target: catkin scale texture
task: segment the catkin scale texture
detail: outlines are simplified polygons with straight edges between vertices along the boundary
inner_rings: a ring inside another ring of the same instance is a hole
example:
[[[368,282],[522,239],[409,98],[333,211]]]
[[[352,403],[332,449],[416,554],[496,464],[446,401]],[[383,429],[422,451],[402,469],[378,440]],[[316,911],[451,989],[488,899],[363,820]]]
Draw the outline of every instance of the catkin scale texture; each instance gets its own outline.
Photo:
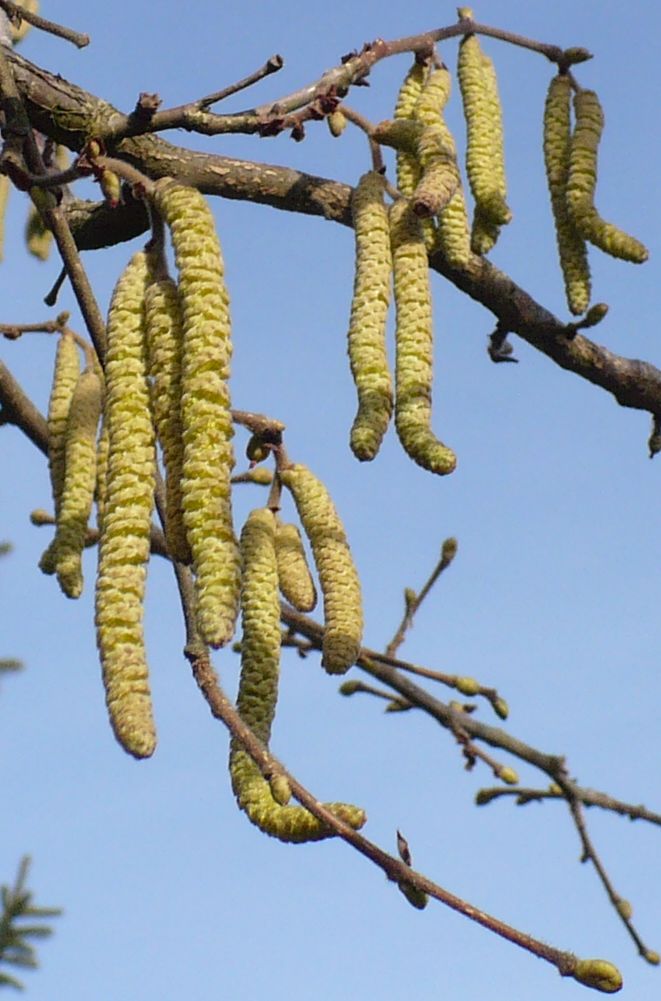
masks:
[[[452,472],[457,464],[454,452],[437,439],[431,429],[431,415],[433,348],[433,324],[427,255],[419,221],[406,201],[402,200],[391,206],[390,213],[395,299],[397,315],[396,328],[396,375],[395,420],[398,437],[407,454],[419,465],[428,470],[442,475]]]
[[[604,125],[604,117],[600,102],[595,92],[590,90],[580,90],[574,96],[575,126],[570,145],[569,168],[566,191],[567,209],[573,223],[582,237],[610,255],[635,263],[643,263],[649,256],[646,247],[636,239],[601,217],[593,204],[597,180],[597,153]]]
[[[250,513],[241,535],[241,613],[243,633],[241,647],[241,672],[237,708],[242,718],[264,745],[268,746],[277,701],[280,649],[280,612],[275,542],[276,524],[274,514],[263,507]],[[233,789],[240,807],[245,811],[251,821],[264,832],[285,842],[300,842],[321,840],[332,836],[333,832],[300,806],[284,806],[274,797],[271,784],[263,777],[254,761],[237,740],[232,738],[230,752],[230,771]],[[329,809],[356,829],[366,821],[364,811],[347,804],[326,804]],[[281,778],[272,784],[279,798],[286,801],[287,795]]]
[[[148,372],[151,377],[151,395],[155,426],[162,449],[166,473],[165,485],[166,495],[166,523],[165,530],[168,549],[174,559],[188,564],[192,559],[183,521],[182,488],[184,451],[182,421],[180,408],[183,341],[183,329],[179,294],[176,284],[169,278],[159,278],[149,281],[145,294],[145,320]]]
[[[195,190],[167,181],[156,184],[155,203],[170,229],[179,278],[184,340],[181,383],[181,411],[184,453],[182,484],[183,519],[195,571],[198,627],[204,641],[215,647],[225,644],[233,634],[238,607],[239,579],[239,553],[232,522],[230,477],[234,462],[231,440],[233,435],[228,384],[231,352],[229,301],[224,282],[224,266],[211,212],[203,196]]]
[[[102,384],[98,373],[91,368],[81,374],[76,385],[69,411],[65,441],[65,471],[55,539],[55,559],[58,581],[65,594],[71,598],[78,598],[82,592],[83,582],[81,557],[85,544],[88,521],[93,501],[96,481],[96,436],[102,404]]]
[[[56,351],[54,373],[48,409],[48,459],[55,518],[57,524],[64,475],[66,430],[69,410],[75,387],[80,374],[80,359],[79,350],[72,334],[66,330],[59,338]],[[40,570],[47,574],[55,573],[56,548],[54,539],[44,552],[39,563]]]
[[[322,651],[322,664],[329,674],[343,674],[354,664],[359,654],[362,637],[363,621],[360,581],[353,561],[343,526],[326,488],[307,467],[297,464],[279,472],[282,483],[292,493],[303,528],[310,542],[323,596],[325,630]]]
[[[282,522],[278,519],[276,526],[275,545],[280,590],[285,599],[295,608],[302,612],[309,612],[314,609],[317,599],[316,589],[308,565],[300,533],[296,525]]]
[[[351,369],[358,396],[358,411],[351,430],[351,448],[357,458],[363,461],[373,459],[378,451],[392,414],[392,386],[386,348],[386,323],[390,299],[391,259],[388,215],[383,201],[385,179],[377,172],[369,172],[361,177],[352,197],[352,211],[355,235],[355,276],[348,336],[348,347]]]
[[[546,174],[556,232],[558,251],[568,305],[571,312],[576,315],[583,313],[589,306],[591,288],[589,267],[585,242],[576,229],[568,213],[566,195],[569,166],[571,131],[571,114],[570,109],[571,83],[567,75],[557,74],[550,82],[545,104],[543,145]]]
[[[427,71],[426,65],[415,60],[408,72],[400,88],[394,112],[394,119],[412,119],[418,99],[421,95]],[[396,157],[397,187],[402,194],[408,197],[412,194],[419,180],[421,169],[415,156],[410,153],[397,150]]]
[[[104,419],[108,435],[108,461],[105,504],[99,550],[99,565],[96,593],[96,626],[109,714],[116,737],[125,750],[139,758],[150,756],[155,748],[156,736],[152,715],[142,621],[146,567],[149,556],[155,470],[155,448],[145,360],[143,304],[147,270],[145,253],[135,254],[116,285],[110,305],[107,328],[106,385]]]
[[[443,145],[453,158],[456,177],[456,190],[439,214],[436,236],[436,244],[441,250],[450,264],[456,266],[463,266],[470,260],[471,254],[469,225],[465,201],[456,161],[456,148],[454,139],[443,118],[443,110],[449,98],[451,89],[451,76],[446,68],[440,68],[432,71],[426,80],[415,106],[413,117],[426,127],[434,126],[439,132],[439,137]]]
[[[490,63],[482,53],[478,39],[475,35],[467,35],[459,46],[458,75],[467,128],[466,166],[470,184],[476,203],[487,220],[496,225],[501,225],[510,221],[511,215],[505,200],[504,179],[504,162],[502,148],[502,125],[500,105],[494,74]]]

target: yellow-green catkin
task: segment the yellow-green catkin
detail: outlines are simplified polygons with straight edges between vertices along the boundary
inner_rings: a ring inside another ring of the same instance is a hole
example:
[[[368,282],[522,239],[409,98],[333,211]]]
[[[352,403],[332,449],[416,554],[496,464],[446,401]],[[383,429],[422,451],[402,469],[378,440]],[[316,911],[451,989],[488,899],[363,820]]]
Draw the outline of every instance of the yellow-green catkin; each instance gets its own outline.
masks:
[[[414,109],[414,118],[427,127],[433,126],[440,131],[443,143],[454,159],[457,172],[457,188],[448,203],[439,214],[436,235],[437,244],[433,249],[440,249],[450,264],[454,266],[464,266],[471,258],[470,234],[466,204],[456,163],[456,148],[454,139],[443,118],[443,110],[450,96],[451,78],[445,66],[431,71],[424,85]]]
[[[146,569],[149,556],[155,473],[155,446],[146,369],[144,337],[144,298],[147,275],[146,254],[138,251],[133,257],[119,279],[112,295],[107,324],[106,386],[104,416],[109,438],[108,464],[103,529],[100,537],[95,620],[109,715],[116,738],[126,751],[139,759],[151,755],[156,745],[143,632],[143,609]]]
[[[182,361],[181,400],[184,452],[182,487],[183,518],[192,555],[196,586],[198,627],[204,641],[215,648],[224,644],[233,636],[238,608],[239,582],[239,553],[232,522],[230,481],[234,460],[231,441],[233,434],[228,383],[230,371],[231,343],[229,300],[224,281],[224,265],[211,211],[204,197],[196,190],[166,180],[156,184],[155,203],[170,229],[179,276],[179,289],[182,307],[184,345]]]
[[[390,215],[396,314],[396,373],[395,420],[398,437],[407,454],[419,465],[432,472],[443,475],[453,471],[456,465],[455,453],[436,437],[431,429],[432,372],[433,368],[433,322],[427,256],[419,220],[405,201],[401,199],[391,207]]]
[[[53,234],[46,226],[38,209],[34,204],[30,204],[25,231],[25,238],[27,249],[31,255],[42,261],[46,261],[50,254],[53,243]]]
[[[491,62],[483,55],[477,35],[467,35],[459,45],[458,76],[467,128],[466,166],[470,185],[479,213],[478,222],[481,229],[486,224],[490,224],[495,234],[495,228],[510,221],[511,213],[506,202],[502,118],[496,79]],[[481,243],[482,237],[478,232],[478,238],[473,237],[473,250]]]
[[[100,532],[102,529],[106,496],[109,441],[107,426],[105,420],[102,420],[101,426],[97,442],[96,477],[95,498],[97,509],[97,527]]]
[[[279,585],[283,597],[296,609],[306,613],[312,611],[316,605],[317,599],[316,589],[308,565],[299,529],[296,525],[278,520],[276,525],[275,544]]]
[[[351,431],[350,442],[353,453],[361,461],[371,461],[377,453],[390,421],[393,406],[391,378],[386,348],[386,323],[390,299],[391,259],[388,213],[384,203],[385,178],[377,172],[371,171],[361,177],[351,197],[356,249],[354,285],[348,336],[348,350],[351,369],[358,396],[358,409]]]
[[[165,535],[169,553],[176,561],[190,563],[191,555],[183,520],[182,487],[184,453],[182,420],[180,407],[183,334],[180,298],[177,286],[170,277],[155,277],[148,282],[145,294],[145,320],[148,372],[150,378],[152,406],[156,431],[162,448],[165,467],[166,513]]]
[[[78,598],[83,590],[82,553],[85,545],[88,523],[93,500],[96,481],[96,436],[102,405],[103,386],[98,373],[92,368],[84,371],[78,379],[69,411],[65,441],[65,471],[55,538],[55,559],[58,582],[64,593],[71,598]]]
[[[575,127],[571,138],[566,196],[568,213],[581,236],[610,255],[635,263],[643,263],[649,257],[647,249],[641,242],[612,224],[602,219],[594,205],[594,199],[597,180],[597,160],[598,148],[604,125],[604,117],[600,102],[595,92],[590,90],[579,90],[574,97]]]
[[[426,65],[416,59],[410,68],[399,90],[394,113],[395,120],[404,119],[412,119],[418,99],[421,95],[427,72]],[[397,187],[402,194],[407,197],[411,197],[420,177],[421,169],[416,157],[409,153],[397,150],[396,157]]]
[[[280,613],[275,538],[275,518],[270,510],[263,508],[250,513],[241,535],[242,576],[241,581],[241,609],[243,633],[241,648],[241,671],[237,708],[242,718],[264,745],[268,747],[277,700],[280,651]],[[232,738],[230,753],[230,771],[233,789],[240,807],[254,824],[267,834],[287,842],[301,842],[319,840],[332,836],[333,832],[302,807],[284,805],[290,791],[284,776],[274,776],[270,783],[262,775],[254,761],[237,740]],[[365,818],[363,810],[344,804],[327,804],[328,809],[356,829],[363,825]]]
[[[589,306],[591,287],[589,266],[585,241],[576,229],[568,212],[566,194],[569,171],[571,131],[571,83],[567,74],[558,74],[551,80],[547,94],[544,113],[543,143],[545,167],[555,227],[559,257],[569,309],[575,315],[582,314]]]
[[[418,139],[417,156],[422,172],[411,198],[411,203],[416,215],[422,218],[428,218],[442,212],[446,207],[455,193],[459,183],[459,176],[453,149],[446,144],[446,132],[438,125],[426,126]]]
[[[68,415],[74,391],[80,374],[80,354],[73,335],[70,331],[66,331],[59,336],[55,359],[54,374],[48,409],[48,459],[55,518],[57,523],[64,477],[65,457],[65,444]],[[54,539],[42,556],[39,565],[43,573],[55,574],[55,543]]]
[[[0,261],[4,260],[5,222],[6,212],[11,184],[7,175],[1,173],[0,178]]]
[[[281,481],[292,493],[304,531],[310,541],[323,597],[325,629],[322,650],[322,664],[329,674],[343,674],[355,663],[360,651],[363,626],[362,601],[360,583],[343,526],[326,488],[308,468],[301,464],[296,464],[280,472]]]

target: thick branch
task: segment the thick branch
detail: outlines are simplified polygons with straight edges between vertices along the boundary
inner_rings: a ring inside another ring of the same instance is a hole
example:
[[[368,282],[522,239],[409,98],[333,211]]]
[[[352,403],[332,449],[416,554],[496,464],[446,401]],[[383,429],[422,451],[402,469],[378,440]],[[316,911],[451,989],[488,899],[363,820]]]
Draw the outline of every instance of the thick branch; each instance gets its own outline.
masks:
[[[613,394],[621,405],[661,414],[661,372],[650,363],[622,357],[578,334],[573,339],[567,335],[567,327],[506,275],[484,259],[475,256],[466,269],[450,268],[439,252],[430,259],[432,267],[494,314],[500,327],[517,334],[561,366]],[[153,135],[124,139],[112,151],[154,178],[172,175],[208,194],[269,205],[287,211],[319,216],[350,226],[350,186],[288,168],[187,151]],[[31,121],[38,130],[73,149],[80,149],[91,134],[113,128],[123,116],[112,106],[64,80],[54,76],[13,53],[8,53]],[[126,205],[114,210],[78,201],[67,213],[79,249],[92,249],[131,238],[149,227],[144,205],[129,199]]]

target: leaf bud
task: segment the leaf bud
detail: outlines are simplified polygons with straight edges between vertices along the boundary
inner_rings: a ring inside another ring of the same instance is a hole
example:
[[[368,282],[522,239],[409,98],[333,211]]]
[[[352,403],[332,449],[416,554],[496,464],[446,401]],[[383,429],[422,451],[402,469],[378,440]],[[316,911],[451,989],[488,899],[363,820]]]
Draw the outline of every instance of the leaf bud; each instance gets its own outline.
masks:
[[[341,684],[338,690],[343,696],[349,696],[354,694],[362,689],[362,682],[355,680],[348,680]]]
[[[646,949],[643,953],[643,958],[649,963],[653,965],[659,965],[661,962],[661,957],[658,952],[654,950]]]
[[[338,138],[342,133],[346,127],[347,123],[347,119],[341,110],[337,109],[327,116],[327,122],[330,133],[333,137]]]
[[[593,58],[593,55],[586,49],[582,47],[570,47],[563,52],[562,63],[567,66],[575,65]]]
[[[447,565],[449,565],[455,557],[458,549],[458,543],[456,538],[450,537],[443,542],[441,554],[443,562]]]
[[[469,677],[457,677],[455,680],[455,688],[462,694],[466,696],[474,696],[478,694],[480,690],[480,686],[476,679]]]
[[[513,768],[506,766],[500,769],[498,773],[500,780],[509,785],[515,785],[520,781],[517,773]]]
[[[287,777],[283,774],[277,774],[270,778],[269,783],[272,797],[279,805],[284,806],[290,801],[292,794],[291,786]]]
[[[616,966],[605,960],[591,959],[589,960],[579,960],[572,974],[573,978],[584,985],[594,988],[605,993],[616,993],[624,986],[622,976]]]
[[[30,514],[30,521],[33,525],[38,526],[52,525],[55,523],[55,519],[50,513],[43,509],[35,509]]]
[[[409,883],[402,881],[397,884],[399,888],[411,905],[417,909],[422,910],[426,907],[429,901],[428,894]]]
[[[623,898],[618,898],[616,904],[616,908],[619,914],[625,921],[629,921],[633,914],[633,908],[630,902]]]
[[[499,697],[495,700],[494,705],[494,710],[499,717],[504,720],[508,718],[509,714],[509,710],[508,703],[504,699]]]

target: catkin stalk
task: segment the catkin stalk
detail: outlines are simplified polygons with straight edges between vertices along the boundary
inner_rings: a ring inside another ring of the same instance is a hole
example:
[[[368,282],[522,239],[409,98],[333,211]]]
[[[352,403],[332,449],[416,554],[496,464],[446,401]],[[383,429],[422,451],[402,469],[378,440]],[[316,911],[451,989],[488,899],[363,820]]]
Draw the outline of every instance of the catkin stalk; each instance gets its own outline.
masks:
[[[204,641],[215,647],[225,644],[232,636],[238,611],[239,579],[239,553],[232,522],[230,477],[234,462],[231,440],[233,435],[228,384],[231,352],[229,300],[224,281],[224,266],[212,214],[203,196],[197,191],[166,179],[156,184],[155,203],[170,229],[179,276],[179,289],[182,306],[184,345],[182,363],[181,400],[184,452],[182,483],[182,506],[187,538],[192,554],[196,588],[198,628]]]
[[[82,555],[85,544],[89,517],[93,501],[96,481],[96,436],[102,404],[103,387],[98,373],[93,369],[86,369],[79,378],[75,388],[68,416],[65,444],[65,465],[64,480],[56,526],[55,547],[55,559],[58,582],[66,595],[71,598],[78,598],[83,590]]]
[[[139,251],[131,260],[118,281],[112,296],[107,323],[106,389],[104,418],[109,440],[105,506],[99,549],[99,563],[96,592],[96,627],[109,715],[115,735],[126,751],[139,759],[151,755],[156,743],[143,634],[143,609],[146,568],[149,556],[155,473],[155,445],[146,372],[143,305],[147,274],[146,255]]]
[[[348,336],[348,347],[351,369],[358,396],[358,410],[352,426],[350,442],[353,453],[361,461],[371,460],[376,456],[392,415],[392,385],[386,349],[386,324],[390,297],[391,259],[388,214],[383,200],[385,179],[374,171],[363,174],[354,191],[352,202],[356,254],[355,275]]]
[[[591,289],[589,267],[585,242],[576,229],[568,211],[566,195],[569,170],[571,131],[570,110],[571,82],[567,74],[557,74],[550,82],[544,109],[544,134],[543,143],[545,167],[555,227],[559,257],[569,309],[575,315],[583,314],[589,305]]]
[[[326,488],[308,468],[299,463],[279,472],[283,484],[292,493],[303,528],[310,542],[323,596],[325,629],[322,650],[322,664],[329,674],[343,674],[354,664],[360,652],[363,624],[362,602],[360,583],[343,526]]]
[[[395,298],[397,315],[396,328],[396,375],[395,420],[398,437],[408,455],[419,465],[432,472],[444,475],[452,472],[456,465],[455,453],[436,437],[431,429],[431,411],[433,356],[433,324],[427,255],[419,220],[405,201],[401,199],[391,207],[390,214]]]
[[[243,633],[241,647],[241,673],[237,705],[240,716],[267,748],[277,701],[280,649],[280,612],[275,541],[275,517],[269,509],[261,508],[250,513],[241,535],[242,580],[241,589],[241,609]],[[230,749],[230,771],[233,789],[240,807],[262,831],[285,842],[317,841],[333,836],[333,832],[302,807],[281,805],[289,798],[288,782],[278,775],[270,783],[264,778],[251,757],[234,737]],[[347,804],[332,803],[326,805],[333,813],[356,829],[362,826],[366,818],[363,811]]]

